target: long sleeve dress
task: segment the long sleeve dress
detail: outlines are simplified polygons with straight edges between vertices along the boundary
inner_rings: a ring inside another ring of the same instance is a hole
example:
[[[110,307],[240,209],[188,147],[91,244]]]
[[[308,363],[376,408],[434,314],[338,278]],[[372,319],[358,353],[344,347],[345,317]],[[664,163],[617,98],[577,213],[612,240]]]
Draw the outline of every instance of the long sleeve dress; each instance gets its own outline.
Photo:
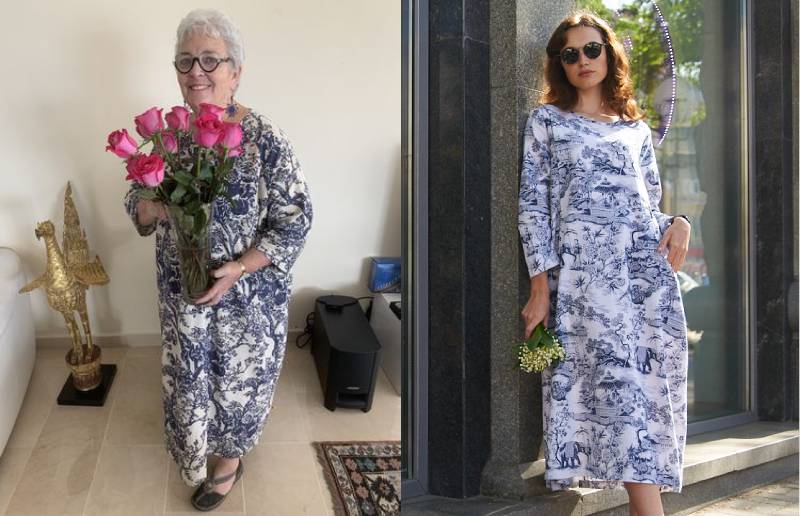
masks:
[[[243,150],[229,176],[228,192],[234,201],[232,207],[224,197],[215,201],[210,229],[211,260],[220,261],[235,260],[251,248],[256,248],[270,258],[271,264],[239,279],[215,306],[198,306],[186,303],[182,298],[176,244],[168,222],[157,222],[145,227],[138,223],[136,188],[131,189],[125,197],[125,207],[140,235],[156,234],[157,280],[162,341],[162,392],[167,450],[179,466],[184,483],[192,486],[200,484],[206,478],[206,459],[209,454],[231,457],[243,456],[257,443],[269,413],[285,353],[289,299],[292,279],[291,270],[303,247],[312,221],[312,210],[309,193],[301,168],[285,135],[264,116],[251,111],[242,120]]]
[[[656,248],[672,217],[659,212],[661,190],[649,127],[642,121],[601,122],[545,104],[532,111],[525,129],[519,208],[519,229],[530,276],[547,271],[551,295],[550,324],[566,350],[566,360],[542,373],[543,419],[546,465],[545,482],[552,491],[576,486],[622,490],[624,481],[657,484],[664,491],[681,492],[686,429],[688,361],[685,318],[677,279],[665,257]]]

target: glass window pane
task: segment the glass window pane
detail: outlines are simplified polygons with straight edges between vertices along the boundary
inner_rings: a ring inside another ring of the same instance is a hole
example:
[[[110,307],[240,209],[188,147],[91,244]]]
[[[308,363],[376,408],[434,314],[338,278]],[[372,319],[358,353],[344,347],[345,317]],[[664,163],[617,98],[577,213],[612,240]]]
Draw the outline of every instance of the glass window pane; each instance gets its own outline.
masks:
[[[637,100],[647,113],[647,123],[652,127],[663,191],[661,210],[670,214],[685,214],[692,220],[692,236],[686,262],[678,274],[689,328],[689,347],[688,410],[690,422],[718,417],[748,410],[748,378],[747,245],[744,132],[745,96],[742,65],[743,45],[742,3],[725,0],[678,0],[658,2],[639,0],[578,0],[578,6],[593,10],[609,21],[624,42],[630,58]]]

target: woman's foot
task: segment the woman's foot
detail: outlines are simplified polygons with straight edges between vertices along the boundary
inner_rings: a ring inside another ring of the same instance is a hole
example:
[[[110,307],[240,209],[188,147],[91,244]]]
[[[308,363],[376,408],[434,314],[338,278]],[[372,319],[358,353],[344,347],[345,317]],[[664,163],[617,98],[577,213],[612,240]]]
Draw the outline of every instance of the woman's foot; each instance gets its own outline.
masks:
[[[221,457],[216,464],[214,470],[212,478],[218,479],[230,476],[230,479],[220,484],[214,485],[214,491],[221,494],[226,495],[229,493],[238,478],[237,476],[231,476],[231,474],[236,472],[241,462],[239,458],[227,458]]]
[[[213,476],[202,483],[191,497],[192,506],[201,511],[208,511],[213,509],[221,504],[232,489],[236,481],[241,477],[243,470],[243,466],[240,458],[226,459],[228,458],[220,458],[214,470]]]

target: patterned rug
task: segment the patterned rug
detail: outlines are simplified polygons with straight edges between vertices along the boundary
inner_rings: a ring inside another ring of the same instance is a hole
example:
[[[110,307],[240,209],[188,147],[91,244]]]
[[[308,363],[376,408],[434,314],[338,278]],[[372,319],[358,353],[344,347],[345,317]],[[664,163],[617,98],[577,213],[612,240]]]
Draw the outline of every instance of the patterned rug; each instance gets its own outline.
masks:
[[[384,441],[380,442],[313,442],[318,459],[322,465],[333,502],[336,516],[387,516],[400,514],[401,471],[401,445],[399,441]]]

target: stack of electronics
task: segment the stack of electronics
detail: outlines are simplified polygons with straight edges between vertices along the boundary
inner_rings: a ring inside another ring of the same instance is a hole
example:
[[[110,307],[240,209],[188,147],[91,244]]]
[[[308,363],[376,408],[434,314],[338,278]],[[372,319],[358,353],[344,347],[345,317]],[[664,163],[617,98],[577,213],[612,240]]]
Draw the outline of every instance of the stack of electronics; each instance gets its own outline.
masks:
[[[359,408],[366,413],[371,409],[379,361],[397,393],[401,392],[401,360],[400,335],[401,297],[399,293],[400,285],[400,258],[373,258],[369,288],[375,295],[369,322],[357,298],[334,295],[316,298],[312,336],[312,353],[323,390],[325,407],[332,411],[339,407]]]

